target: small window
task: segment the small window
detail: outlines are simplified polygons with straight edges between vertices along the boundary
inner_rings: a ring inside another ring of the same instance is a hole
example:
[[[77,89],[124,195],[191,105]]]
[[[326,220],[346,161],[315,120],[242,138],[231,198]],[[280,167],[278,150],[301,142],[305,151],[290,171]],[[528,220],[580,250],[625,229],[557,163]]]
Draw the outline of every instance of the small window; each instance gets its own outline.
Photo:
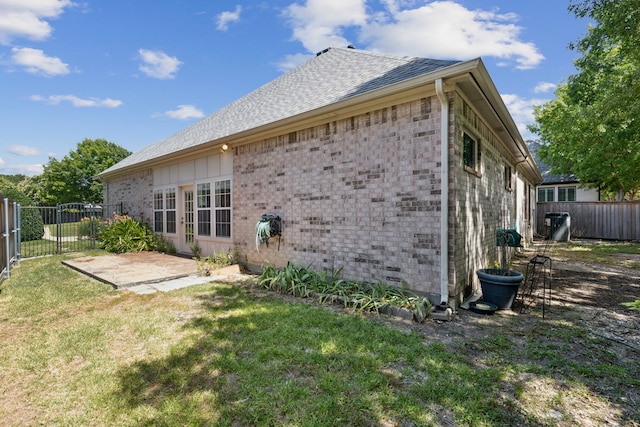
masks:
[[[468,171],[473,172],[477,174],[479,173],[480,159],[480,144],[476,140],[466,133],[464,133],[463,140],[463,156],[464,166]]]
[[[553,202],[554,200],[554,188],[552,187],[550,188],[539,188],[538,191],[538,202]]]
[[[506,190],[511,191],[512,189],[512,171],[511,166],[504,165],[504,185]]]
[[[558,201],[561,202],[575,202],[576,200],[576,188],[577,187],[574,186],[570,187],[558,187]]]

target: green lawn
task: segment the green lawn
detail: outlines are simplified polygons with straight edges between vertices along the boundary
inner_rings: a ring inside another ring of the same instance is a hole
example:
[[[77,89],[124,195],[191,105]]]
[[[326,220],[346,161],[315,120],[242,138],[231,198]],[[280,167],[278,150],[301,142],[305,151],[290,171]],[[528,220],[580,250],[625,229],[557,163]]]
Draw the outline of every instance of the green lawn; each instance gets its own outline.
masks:
[[[117,290],[84,277],[62,266],[65,255],[23,260],[10,279],[0,284],[0,391],[0,419],[15,425],[183,426],[188,425],[392,426],[453,425],[493,426],[516,425],[570,425],[555,422],[549,416],[550,407],[563,413],[563,401],[576,398],[600,406],[604,419],[629,420],[634,414],[606,414],[607,408],[617,408],[616,399],[629,388],[640,387],[637,363],[618,364],[607,343],[594,340],[580,327],[560,321],[543,321],[535,317],[525,330],[513,327],[510,316],[493,316],[498,326],[484,325],[474,332],[478,338],[459,339],[466,331],[454,332],[448,343],[432,336],[439,324],[426,325],[423,331],[388,326],[373,316],[361,316],[298,299],[283,299],[250,283],[212,283],[167,293],[139,295]],[[573,361],[576,339],[594,363],[585,365]],[[529,389],[530,384],[551,385],[552,395],[538,398]],[[613,391],[601,392],[597,384],[605,375]],[[102,253],[97,251],[73,256]]]
[[[640,269],[640,262],[626,260],[624,259],[620,260],[625,254],[634,255],[640,254],[640,243],[626,242],[616,242],[602,241],[595,244],[593,242],[583,243],[579,241],[568,244],[564,244],[552,245],[552,256],[569,257],[583,260],[586,262],[594,262],[606,264],[614,264],[618,263],[629,268]]]

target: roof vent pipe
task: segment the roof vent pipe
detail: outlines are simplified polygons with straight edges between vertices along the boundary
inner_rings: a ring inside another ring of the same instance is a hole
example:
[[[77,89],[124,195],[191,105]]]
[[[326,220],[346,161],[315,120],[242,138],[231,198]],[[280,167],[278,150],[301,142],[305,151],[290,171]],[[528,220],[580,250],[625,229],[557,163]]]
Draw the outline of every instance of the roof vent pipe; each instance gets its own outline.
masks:
[[[449,193],[449,187],[448,183],[449,179],[449,155],[448,151],[449,141],[449,100],[443,89],[443,80],[438,78],[435,82],[436,93],[441,103],[441,200],[440,221],[440,283],[441,305],[448,305],[448,286],[449,282],[448,267],[448,217],[449,205],[448,201]]]

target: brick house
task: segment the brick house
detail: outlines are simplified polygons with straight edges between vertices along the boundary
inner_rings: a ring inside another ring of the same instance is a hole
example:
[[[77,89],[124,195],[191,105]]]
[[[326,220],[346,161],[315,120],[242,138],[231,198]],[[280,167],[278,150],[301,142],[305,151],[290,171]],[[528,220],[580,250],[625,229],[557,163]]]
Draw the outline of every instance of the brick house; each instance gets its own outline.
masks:
[[[456,305],[479,288],[474,271],[496,260],[495,229],[515,226],[528,242],[532,238],[536,183],[541,181],[540,173],[481,60],[453,61],[391,56],[351,49],[330,48],[319,53],[316,57],[174,135],[146,147],[101,173],[106,204],[121,202],[132,216],[142,215],[156,230],[173,239],[179,251],[188,253],[196,240],[204,254],[233,249],[245,265],[256,267],[268,262],[283,267],[288,261],[318,269],[343,268],[342,275],[351,279],[384,282],[428,295],[435,301]],[[266,243],[256,243],[256,225],[263,214],[277,214],[282,220],[282,234]]]

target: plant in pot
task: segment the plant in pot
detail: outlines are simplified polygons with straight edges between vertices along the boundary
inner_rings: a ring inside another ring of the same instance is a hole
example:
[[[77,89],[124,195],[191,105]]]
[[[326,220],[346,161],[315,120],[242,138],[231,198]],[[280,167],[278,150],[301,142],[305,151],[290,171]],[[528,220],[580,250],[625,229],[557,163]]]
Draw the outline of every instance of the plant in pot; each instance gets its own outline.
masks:
[[[524,278],[523,274],[514,270],[509,269],[507,257],[507,246],[514,247],[520,247],[520,240],[522,236],[512,229],[498,229],[496,233],[496,243],[501,249],[501,264],[499,268],[486,268],[477,270],[477,275],[480,281],[484,301],[495,305],[499,309],[510,309],[517,294],[519,286],[522,282]]]

